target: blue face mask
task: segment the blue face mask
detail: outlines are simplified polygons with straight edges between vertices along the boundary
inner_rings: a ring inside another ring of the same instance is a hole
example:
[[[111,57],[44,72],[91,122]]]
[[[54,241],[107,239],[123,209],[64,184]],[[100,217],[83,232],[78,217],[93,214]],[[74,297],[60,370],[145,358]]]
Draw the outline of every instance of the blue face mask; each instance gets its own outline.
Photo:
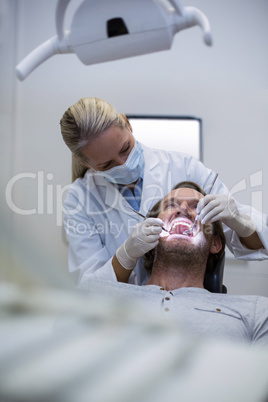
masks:
[[[142,173],[144,168],[144,158],[143,151],[139,143],[135,140],[135,144],[128,157],[126,161],[123,165],[119,165],[114,167],[109,170],[105,171],[97,171],[96,173],[104,177],[109,182],[118,184],[127,185],[132,183],[138,180]]]

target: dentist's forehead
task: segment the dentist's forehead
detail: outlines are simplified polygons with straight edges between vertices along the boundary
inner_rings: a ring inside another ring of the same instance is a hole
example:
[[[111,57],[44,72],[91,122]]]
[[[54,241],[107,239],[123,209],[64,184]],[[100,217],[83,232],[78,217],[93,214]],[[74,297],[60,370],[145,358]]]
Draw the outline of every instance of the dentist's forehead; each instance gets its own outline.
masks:
[[[199,200],[204,197],[200,192],[191,188],[179,188],[174,190],[173,190],[163,199],[162,204],[165,204],[166,202],[174,200],[175,201],[181,202],[185,200],[190,201]]]

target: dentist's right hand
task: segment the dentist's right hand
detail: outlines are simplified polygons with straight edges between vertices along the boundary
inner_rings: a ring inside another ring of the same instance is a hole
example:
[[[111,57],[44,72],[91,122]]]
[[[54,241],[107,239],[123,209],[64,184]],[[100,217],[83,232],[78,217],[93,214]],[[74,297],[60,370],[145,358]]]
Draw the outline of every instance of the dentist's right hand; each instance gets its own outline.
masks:
[[[135,225],[131,233],[126,241],[118,248],[116,252],[116,256],[120,264],[127,270],[132,270],[135,266],[139,257],[141,257],[156,246],[158,244],[160,236],[164,223],[161,219],[157,218],[148,218],[143,221]]]

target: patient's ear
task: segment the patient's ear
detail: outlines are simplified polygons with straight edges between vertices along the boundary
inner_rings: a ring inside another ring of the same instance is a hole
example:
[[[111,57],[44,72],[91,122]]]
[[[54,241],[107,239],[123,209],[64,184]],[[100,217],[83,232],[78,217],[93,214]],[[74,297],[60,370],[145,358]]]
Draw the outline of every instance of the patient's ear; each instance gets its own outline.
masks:
[[[210,253],[215,254],[217,254],[222,248],[222,243],[221,239],[219,235],[213,235],[212,241],[210,249]]]

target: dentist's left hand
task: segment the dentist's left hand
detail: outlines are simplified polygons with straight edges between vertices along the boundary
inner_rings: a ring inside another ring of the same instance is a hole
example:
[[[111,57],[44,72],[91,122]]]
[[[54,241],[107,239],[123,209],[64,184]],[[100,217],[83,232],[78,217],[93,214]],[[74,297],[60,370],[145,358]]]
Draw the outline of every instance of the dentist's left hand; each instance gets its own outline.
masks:
[[[127,240],[118,248],[116,252],[116,256],[119,262],[124,268],[128,270],[132,270],[135,266],[138,258],[142,256],[152,249],[158,244],[160,236],[161,231],[164,224],[162,220],[158,218],[148,218],[134,226],[133,230]]]
[[[255,232],[256,228],[254,223],[249,216],[242,214],[238,209],[235,201],[233,197],[229,195],[221,194],[211,194],[207,195],[199,201],[196,211],[199,215],[199,219],[203,224],[207,223],[211,223],[215,221],[219,220],[237,233],[239,237],[245,238],[248,237]]]

